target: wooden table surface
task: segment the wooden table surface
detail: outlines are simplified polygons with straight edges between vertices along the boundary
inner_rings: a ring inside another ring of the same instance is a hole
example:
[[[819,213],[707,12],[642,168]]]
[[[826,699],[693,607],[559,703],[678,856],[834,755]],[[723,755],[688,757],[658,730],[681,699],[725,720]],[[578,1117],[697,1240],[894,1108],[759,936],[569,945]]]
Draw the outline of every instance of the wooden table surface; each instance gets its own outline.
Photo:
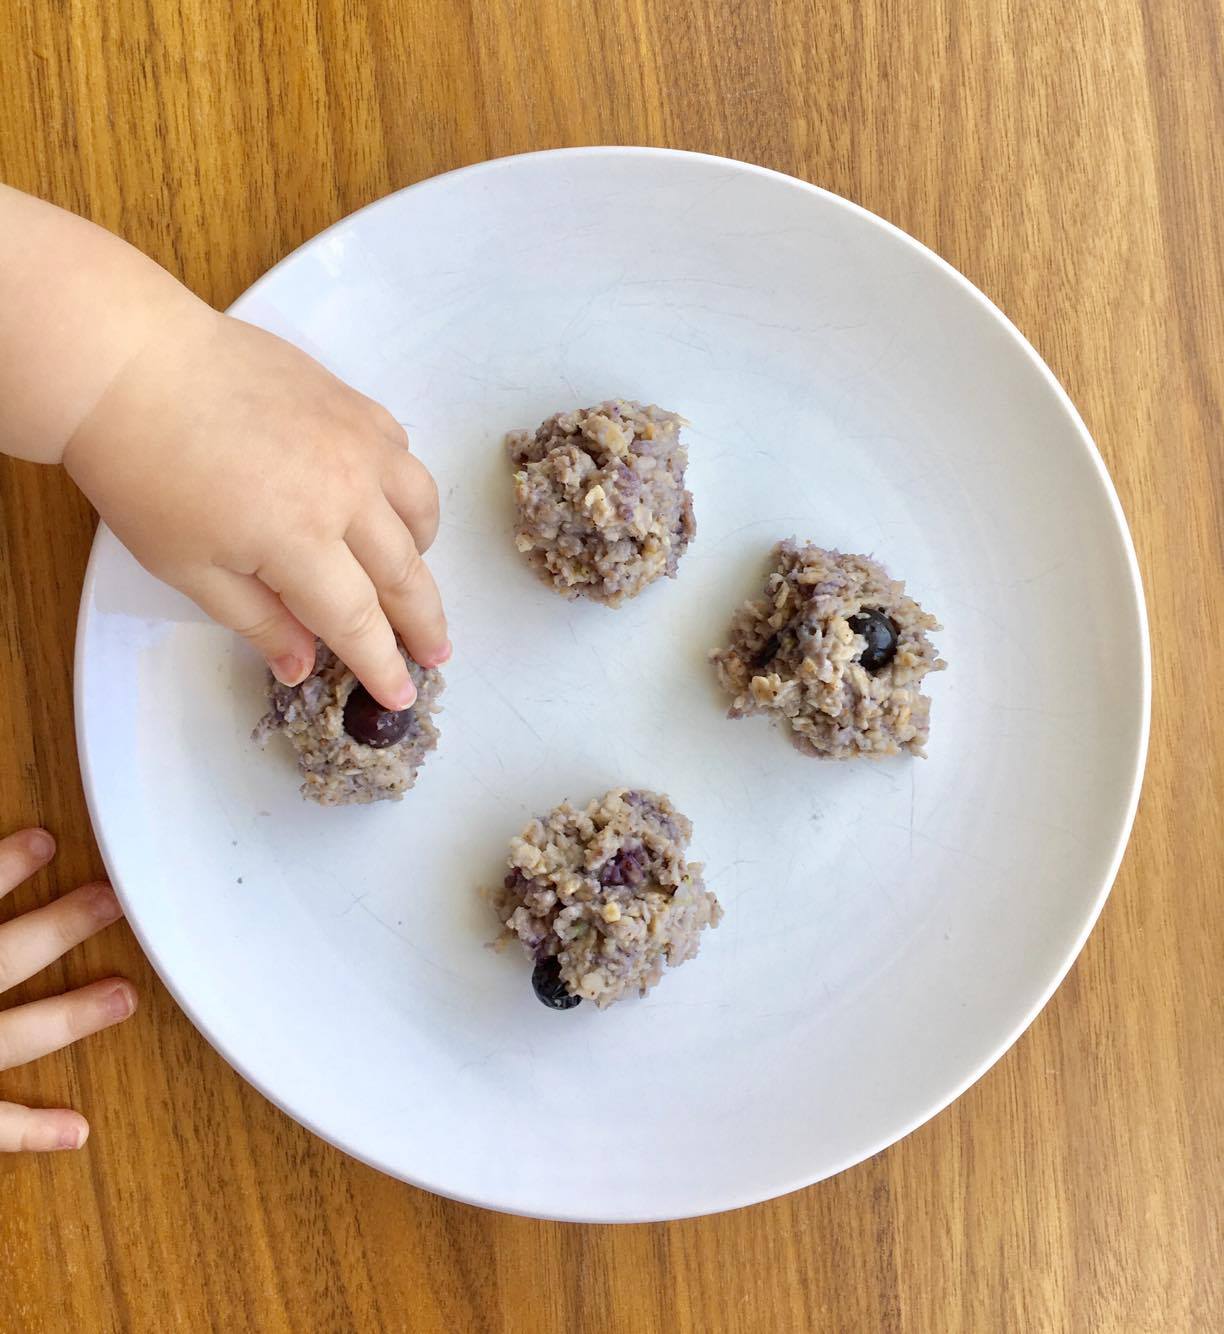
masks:
[[[0,1080],[5,1096],[80,1105],[95,1127],[83,1153],[0,1163],[0,1330],[7,1331],[717,1331],[1190,1331],[1224,1327],[1221,1254],[1224,713],[1224,338],[1223,12],[1217,0],[378,0],[112,0],[99,4],[29,0],[0,6],[0,178],[105,223],[222,307],[301,240],[383,193],[452,167],[526,149],[606,142],[671,145],[741,157],[805,177],[861,203],[931,245],[994,299],[1032,340],[1079,406],[1107,461],[1132,524],[1151,610],[1156,696],[1149,775],[1131,847],[1103,918],[1067,981],[1019,1045],[951,1109],[876,1159],[789,1198],[720,1217],[659,1226],[587,1228],[507,1218],[434,1198],[351,1161],[287,1119],[239,1079],[184,1020],[121,925],[23,988],[21,1000],[118,969],[138,982],[144,1005],[130,1024]],[[62,840],[58,867],[15,896],[24,909],[99,871],[74,753],[70,687],[75,609],[94,518],[62,473],[4,461],[0,463],[0,827],[44,821]]]

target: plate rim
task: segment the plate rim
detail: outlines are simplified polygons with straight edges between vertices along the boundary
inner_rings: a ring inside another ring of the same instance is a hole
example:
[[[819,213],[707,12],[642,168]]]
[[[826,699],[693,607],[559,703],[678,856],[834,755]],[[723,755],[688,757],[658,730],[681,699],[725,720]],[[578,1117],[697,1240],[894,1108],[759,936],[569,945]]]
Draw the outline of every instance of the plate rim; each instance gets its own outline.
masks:
[[[100,819],[97,778],[84,712],[87,674],[86,653],[99,569],[108,545],[119,539],[100,521],[91,546],[79,603],[74,651],[74,727],[83,788],[95,840],[129,925],[150,964],[180,1009],[219,1056],[241,1077],[284,1114],[333,1147],[385,1175],[457,1202],[506,1214],[551,1221],[590,1224],[653,1223],[714,1215],[780,1198],[836,1176],[890,1148],[941,1113],[983,1077],[1017,1043],[1051,999],[1078,958],[1109,897],[1129,843],[1141,794],[1150,739],[1152,695],[1151,642],[1142,576],[1129,523],[1106,464],[1073,401],[1039,353],[1009,317],[969,279],[936,252],[888,220],[834,192],[784,172],[719,155],[670,148],[624,145],[591,145],[503,155],[449,170],[394,190],[340,218],[287,253],[244,290],[225,312],[242,319],[241,308],[304,252],[365,213],[385,207],[409,192],[427,193],[461,176],[476,176],[534,159],[574,159],[607,156],[700,161],[747,175],[768,178],[822,198],[824,202],[891,235],[954,281],[998,324],[1039,373],[1067,417],[1092,467],[1119,535],[1136,610],[1140,654],[1140,716],[1127,800],[1110,860],[1079,933],[1035,1003],[958,1085],[881,1141],[829,1168],[757,1190],[726,1192],[680,1211],[591,1214],[550,1212],[521,1207],[510,1200],[475,1197],[388,1165],[319,1126],[310,1116],[293,1107],[229,1054],[202,1017],[180,992],[132,908]]]

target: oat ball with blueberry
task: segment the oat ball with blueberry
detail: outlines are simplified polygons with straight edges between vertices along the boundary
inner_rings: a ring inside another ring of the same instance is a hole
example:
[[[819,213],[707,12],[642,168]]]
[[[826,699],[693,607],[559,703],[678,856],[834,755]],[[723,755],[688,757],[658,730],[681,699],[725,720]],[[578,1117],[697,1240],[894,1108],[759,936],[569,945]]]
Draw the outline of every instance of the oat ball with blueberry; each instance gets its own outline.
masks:
[[[503,926],[502,942],[518,940],[534,966],[532,981],[537,998],[552,1009],[569,1009],[586,999],[602,1009],[628,995],[643,995],[660,980],[665,966],[677,966],[696,955],[703,929],[717,925],[723,913],[715,895],[704,886],[701,865],[685,859],[693,827],[665,796],[641,789],[617,788],[579,810],[565,802],[530,823],[511,843],[508,875],[490,900]]]
[[[928,635],[941,627],[880,564],[868,557],[799,544],[794,539],[778,543],[762,594],[744,603],[733,617],[727,646],[710,654],[720,681],[732,698],[730,717],[764,714],[785,728],[796,747],[807,755],[839,759],[907,753],[922,756],[929,732],[930,700],[921,690],[924,677],[945,667]]]
[[[313,672],[297,686],[285,686],[269,675],[269,710],[254,731],[255,740],[264,745],[273,734],[284,734],[296,752],[303,796],[325,806],[365,804],[383,800],[397,800],[413,786],[426,755],[436,747],[439,733],[433,719],[444,684],[438,669],[423,669],[400,648],[419,695],[409,710],[389,711],[382,707],[331,650],[319,642]]]

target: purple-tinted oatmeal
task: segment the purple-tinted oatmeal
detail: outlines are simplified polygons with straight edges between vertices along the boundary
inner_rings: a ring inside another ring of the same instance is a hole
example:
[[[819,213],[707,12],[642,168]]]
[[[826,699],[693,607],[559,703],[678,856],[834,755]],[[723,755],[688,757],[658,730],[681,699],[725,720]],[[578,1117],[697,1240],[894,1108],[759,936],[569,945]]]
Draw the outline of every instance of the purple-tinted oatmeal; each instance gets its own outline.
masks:
[[[680,558],[695,533],[691,493],[684,487],[687,452],[678,435],[684,419],[659,408],[625,400],[610,400],[600,405],[554,415],[533,432],[518,430],[506,436],[506,447],[516,469],[514,481],[518,515],[514,542],[540,578],[569,599],[582,595],[614,607],[662,576],[675,577]]]
[[[927,634],[941,627],[877,562],[865,557],[788,541],[778,543],[762,595],[743,604],[732,619],[728,646],[711,653],[721,683],[732,696],[731,718],[763,713],[786,727],[795,746],[805,754],[830,758],[891,755],[904,751],[921,756],[929,734],[930,700],[920,689],[926,674],[945,668]]]
[[[346,709],[351,697],[364,690],[353,675],[324,644],[318,644],[314,671],[297,687],[284,686],[269,675],[269,710],[255,729],[254,738],[262,745],[275,733],[284,733],[296,751],[303,796],[323,805],[364,804],[382,800],[397,800],[412,787],[426,755],[436,747],[439,733],[433,719],[444,683],[437,669],[424,670],[401,650],[419,694],[408,716],[393,715],[393,724],[380,730],[396,740],[365,745],[346,730]]]
[[[660,978],[665,965],[676,966],[697,954],[701,931],[718,923],[723,912],[713,893],[704,887],[701,866],[684,858],[693,827],[664,794],[616,789],[579,811],[566,802],[533,821],[511,843],[510,870],[490,899],[503,927],[502,942],[517,939],[536,967],[553,958],[564,990],[604,1008],[628,994],[644,995]]]

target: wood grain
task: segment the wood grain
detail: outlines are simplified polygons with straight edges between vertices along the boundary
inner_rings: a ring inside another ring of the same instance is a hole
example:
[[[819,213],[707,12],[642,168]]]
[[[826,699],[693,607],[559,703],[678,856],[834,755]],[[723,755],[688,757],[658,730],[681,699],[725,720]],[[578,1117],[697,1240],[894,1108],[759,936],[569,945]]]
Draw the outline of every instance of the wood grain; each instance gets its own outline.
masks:
[[[1103,451],[1133,525],[1151,610],[1157,694],[1150,765],[1134,840],[1106,912],[1070,977],[1018,1047],[951,1109],[880,1157],[802,1194],[730,1215],[658,1227],[579,1228],[500,1217],[439,1200],[379,1176],[312,1138],[245,1085],[185,1022],[120,926],[26,987],[28,997],[119,969],[140,985],[143,1010],[125,1027],[4,1078],[5,1095],[81,1105],[95,1129],[83,1154],[0,1162],[0,1329],[19,1331],[942,1331],[1190,1331],[1224,1327],[1222,1274],[1224,793],[1224,336],[1224,14],[1217,0],[895,0],[231,0],[32,0],[0,7],[0,176],[114,228],[220,306],[317,229],[397,186],[489,156],[564,144],[657,143],[744,157],[812,180],[879,212],[943,254],[1011,314],[1071,392]],[[93,526],[89,509],[60,473],[0,461],[0,826],[45,821],[62,839],[58,867],[16,896],[22,909],[99,870],[76,769],[69,698],[75,605]]]

